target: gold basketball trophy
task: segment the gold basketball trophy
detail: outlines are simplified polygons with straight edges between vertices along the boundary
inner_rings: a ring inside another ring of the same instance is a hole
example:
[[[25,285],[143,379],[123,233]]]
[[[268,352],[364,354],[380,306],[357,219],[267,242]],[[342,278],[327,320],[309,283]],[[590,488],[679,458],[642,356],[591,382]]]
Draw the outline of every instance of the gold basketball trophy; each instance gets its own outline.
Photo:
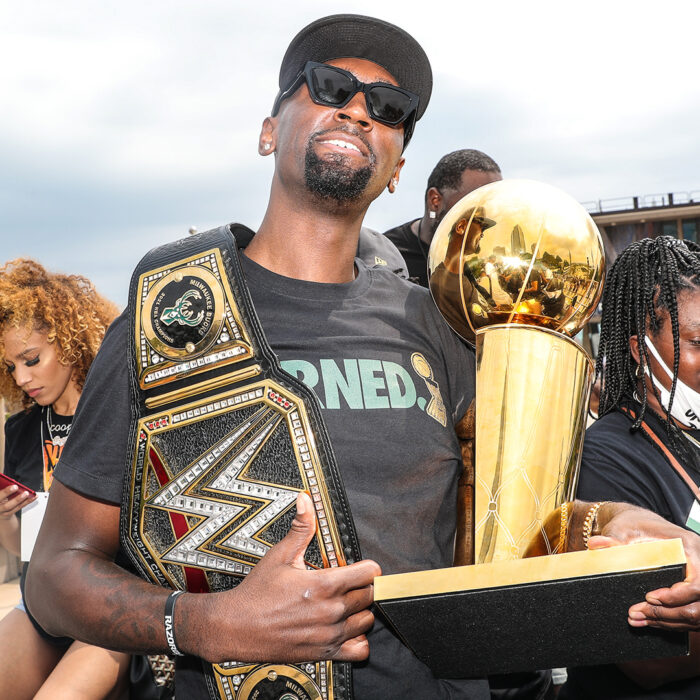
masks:
[[[601,237],[593,220],[578,202],[560,190],[536,181],[506,180],[489,184],[469,194],[450,210],[437,229],[429,254],[430,291],[451,328],[476,347],[476,418],[474,506],[474,563],[519,558],[542,526],[546,517],[565,501],[574,499],[593,365],[585,350],[573,340],[596,308],[603,288],[604,252]]]
[[[573,340],[598,304],[603,285],[604,255],[601,237],[592,219],[574,199],[553,187],[528,180],[506,180],[483,186],[459,201],[439,224],[429,252],[429,279],[432,296],[451,328],[476,348],[475,469],[473,511],[469,507],[459,525],[455,567],[377,577],[374,584],[375,602],[400,637],[438,678],[457,678],[687,654],[688,635],[633,629],[627,624],[627,610],[650,590],[671,585],[685,577],[685,559],[680,540],[645,542],[602,550],[559,553],[559,544],[551,545],[545,527],[546,518],[575,494],[593,365],[586,352]],[[532,541],[545,544],[545,556],[522,559]],[[469,540],[473,523],[474,547],[464,546]]]

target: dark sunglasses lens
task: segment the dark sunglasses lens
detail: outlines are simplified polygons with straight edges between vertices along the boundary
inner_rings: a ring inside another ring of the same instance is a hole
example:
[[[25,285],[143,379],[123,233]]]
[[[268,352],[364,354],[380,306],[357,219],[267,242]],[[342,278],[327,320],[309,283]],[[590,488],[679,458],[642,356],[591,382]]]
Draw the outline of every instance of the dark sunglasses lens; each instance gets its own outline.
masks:
[[[371,111],[374,118],[392,125],[398,124],[404,120],[408,114],[411,107],[411,98],[407,95],[389,86],[373,86],[369,91],[369,102]]]
[[[335,69],[328,67],[315,67],[311,73],[312,84],[310,85],[312,97],[328,105],[341,105],[345,103],[353,93],[355,89],[354,84],[351,77]]]

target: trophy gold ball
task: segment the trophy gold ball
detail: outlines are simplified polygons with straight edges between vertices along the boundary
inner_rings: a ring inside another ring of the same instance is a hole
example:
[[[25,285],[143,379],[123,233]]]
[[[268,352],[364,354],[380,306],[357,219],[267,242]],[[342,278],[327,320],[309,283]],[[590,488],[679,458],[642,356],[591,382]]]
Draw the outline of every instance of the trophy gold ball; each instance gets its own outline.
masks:
[[[582,206],[568,194],[548,184],[529,180],[507,179],[480,187],[463,198],[449,210],[437,228],[428,254],[428,270],[430,291],[441,313],[455,332],[473,345],[477,329],[496,324],[519,324],[545,328],[572,337],[579,332],[595,309],[601,296],[604,271],[604,252],[601,236],[594,222]]]
[[[449,326],[476,349],[475,460],[472,524],[465,518],[458,528],[455,562],[460,564],[481,563],[522,557],[533,551],[531,543],[545,541],[539,551],[555,554],[565,550],[565,543],[550,544],[544,522],[565,501],[574,499],[593,368],[591,359],[574,339],[598,305],[602,289],[605,260],[601,236],[591,217],[571,196],[547,184],[526,180],[505,180],[488,184],[468,194],[448,211],[436,230],[428,256],[429,287],[434,300]],[[473,524],[473,540],[465,535]]]

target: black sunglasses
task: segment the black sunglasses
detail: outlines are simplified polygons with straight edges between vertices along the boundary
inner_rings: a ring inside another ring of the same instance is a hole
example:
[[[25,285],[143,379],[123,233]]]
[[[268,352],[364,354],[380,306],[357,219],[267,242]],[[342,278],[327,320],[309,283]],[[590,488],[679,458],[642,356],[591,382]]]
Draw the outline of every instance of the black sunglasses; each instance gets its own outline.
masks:
[[[300,86],[302,82],[306,82],[311,99],[317,104],[333,107],[343,107],[360,91],[364,93],[368,113],[373,120],[391,126],[404,125],[404,146],[410,139],[415,123],[419,99],[418,95],[397,86],[382,82],[362,83],[349,71],[322,63],[309,61],[288,88],[278,94],[272,109],[272,116],[276,114],[282,101],[293,94]]]

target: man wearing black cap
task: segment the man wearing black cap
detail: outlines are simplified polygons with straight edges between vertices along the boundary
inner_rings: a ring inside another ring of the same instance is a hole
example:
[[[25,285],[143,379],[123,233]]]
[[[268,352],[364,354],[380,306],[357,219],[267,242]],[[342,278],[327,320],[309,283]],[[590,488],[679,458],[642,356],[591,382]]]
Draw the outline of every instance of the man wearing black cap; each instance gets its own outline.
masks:
[[[432,83],[429,61],[413,38],[393,25],[367,17],[340,14],[308,25],[292,42],[282,62],[279,94],[259,136],[259,153],[276,157],[268,208],[257,234],[246,236],[240,225],[226,228],[244,248],[241,267],[269,343],[285,369],[303,380],[319,397],[365,560],[345,567],[307,571],[303,555],[315,532],[311,500],[301,494],[290,533],[263,556],[235,589],[214,593],[173,593],[140,580],[113,563],[119,552],[119,518],[129,438],[129,385],[127,361],[129,319],[123,315],[110,329],[84,388],[32,560],[27,585],[27,606],[47,631],[126,651],[184,654],[176,672],[177,698],[206,698],[208,694],[198,657],[219,665],[231,660],[285,662],[328,659],[353,661],[354,696],[359,700],[395,698],[489,698],[486,681],[437,680],[368,608],[372,600],[371,582],[380,570],[390,573],[448,566],[452,561],[457,483],[463,464],[454,425],[463,418],[473,395],[473,356],[444,324],[425,289],[403,281],[387,270],[370,269],[354,257],[363,215],[383,189],[395,190],[403,164],[402,153],[429,99]],[[328,699],[327,690],[310,692],[293,682],[281,695],[257,691],[266,684],[262,678],[252,693],[239,689],[218,696],[236,700]],[[191,291],[169,309],[168,323],[179,313],[185,325],[196,324]],[[274,669],[261,670],[271,684],[278,680]]]
[[[366,267],[355,255],[362,220],[369,205],[385,188],[393,193],[400,178],[404,150],[431,97],[432,77],[428,58],[414,39],[398,27],[369,17],[342,15],[321,19],[302,30],[292,42],[281,64],[279,93],[259,135],[259,154],[276,158],[269,203],[259,230],[252,237],[236,226],[236,241],[246,246],[240,261],[266,337],[285,369],[311,386],[319,397],[364,556],[370,559],[337,569],[305,570],[302,556],[314,532],[310,500],[301,494],[291,533],[267,553],[237,588],[221,593],[180,595],[165,630],[163,612],[169,592],[141,581],[112,563],[119,550],[119,506],[127,448],[129,406],[126,358],[128,323],[125,315],[112,326],[87,384],[34,556],[28,586],[28,605],[47,630],[128,651],[165,653],[174,646],[185,653],[176,672],[178,698],[207,697],[197,656],[217,664],[232,659],[282,662],[326,658],[352,661],[355,698],[487,698],[486,681],[440,681],[368,610],[372,597],[371,580],[383,569],[385,574],[450,565],[456,516],[453,504],[462,463],[454,427],[472,398],[472,356],[445,325],[425,290],[403,281],[387,269]]]

